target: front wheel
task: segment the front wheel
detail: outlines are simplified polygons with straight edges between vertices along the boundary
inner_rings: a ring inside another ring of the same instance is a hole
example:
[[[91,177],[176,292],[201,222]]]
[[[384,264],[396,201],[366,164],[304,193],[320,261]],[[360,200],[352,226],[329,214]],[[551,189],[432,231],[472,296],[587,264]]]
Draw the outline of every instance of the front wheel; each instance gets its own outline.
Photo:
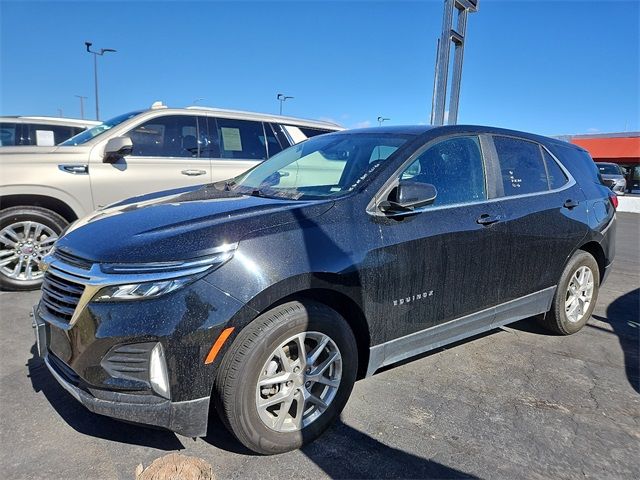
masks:
[[[347,402],[356,378],[358,357],[355,338],[347,323],[337,312],[322,304],[308,301],[302,302],[294,301],[282,305],[262,315],[242,330],[225,356],[220,368],[216,384],[216,398],[217,408],[223,421],[240,442],[253,451],[263,454],[281,453],[298,448],[314,440],[337,418]]]
[[[594,257],[586,251],[579,250],[571,257],[562,274],[555,293],[551,309],[541,320],[543,326],[556,333],[563,335],[568,335],[578,332],[588,321],[595,307],[598,295],[600,283],[600,277],[598,265]]]
[[[39,288],[43,278],[43,273],[39,268],[39,262],[49,251],[67,224],[66,220],[56,213],[47,209],[38,207],[13,207],[0,211],[0,288],[7,290],[31,290]]]

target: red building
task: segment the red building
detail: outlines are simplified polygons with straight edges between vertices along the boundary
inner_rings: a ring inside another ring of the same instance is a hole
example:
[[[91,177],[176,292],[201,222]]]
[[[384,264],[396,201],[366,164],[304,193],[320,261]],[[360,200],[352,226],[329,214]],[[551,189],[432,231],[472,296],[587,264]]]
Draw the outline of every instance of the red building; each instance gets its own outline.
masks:
[[[627,182],[632,179],[634,189],[640,189],[640,132],[626,132],[622,133],[594,134],[562,136],[561,138],[579,146],[587,150],[596,162],[609,162],[618,164],[623,167],[629,176],[627,176]]]

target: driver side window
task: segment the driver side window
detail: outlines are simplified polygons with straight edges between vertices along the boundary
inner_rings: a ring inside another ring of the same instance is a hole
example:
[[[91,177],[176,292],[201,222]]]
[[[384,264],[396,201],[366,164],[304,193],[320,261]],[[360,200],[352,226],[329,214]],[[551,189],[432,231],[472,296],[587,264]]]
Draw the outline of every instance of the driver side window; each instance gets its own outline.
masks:
[[[436,187],[437,195],[432,205],[437,206],[473,202],[486,199],[485,177],[483,160],[478,136],[459,136],[442,141],[428,148],[408,167],[401,174],[399,179],[430,184]]]
[[[177,157],[196,158],[198,154],[198,134],[196,117],[187,115],[172,115],[153,119],[136,127],[128,133],[133,145],[132,156],[158,157]]]

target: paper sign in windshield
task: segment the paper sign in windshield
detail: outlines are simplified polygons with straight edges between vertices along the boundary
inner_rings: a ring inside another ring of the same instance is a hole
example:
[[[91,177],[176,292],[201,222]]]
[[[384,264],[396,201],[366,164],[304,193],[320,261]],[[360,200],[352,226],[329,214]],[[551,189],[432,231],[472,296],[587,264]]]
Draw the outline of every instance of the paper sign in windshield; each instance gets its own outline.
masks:
[[[41,146],[54,146],[55,144],[54,136],[54,132],[49,130],[36,130],[36,145]]]
[[[221,127],[221,131],[222,141],[223,150],[228,151],[242,151],[242,146],[241,141],[240,130],[236,128]]]

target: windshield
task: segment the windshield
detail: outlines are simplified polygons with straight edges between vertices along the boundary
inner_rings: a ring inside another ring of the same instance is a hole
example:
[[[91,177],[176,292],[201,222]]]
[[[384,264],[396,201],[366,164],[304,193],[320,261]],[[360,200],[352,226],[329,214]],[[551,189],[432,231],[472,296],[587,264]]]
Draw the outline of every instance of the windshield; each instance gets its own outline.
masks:
[[[141,111],[136,111],[124,114],[123,114],[106,121],[101,124],[86,130],[76,135],[61,143],[60,145],[67,146],[74,146],[83,144],[125,121],[143,112]]]
[[[392,134],[331,134],[314,138],[289,148],[278,154],[227,184],[226,189],[240,193],[276,198],[299,199],[317,199],[340,196],[353,190],[364,181],[391,155],[412,136]]]
[[[622,175],[622,174],[618,165],[610,164],[597,164],[599,170],[601,174],[610,175]]]

